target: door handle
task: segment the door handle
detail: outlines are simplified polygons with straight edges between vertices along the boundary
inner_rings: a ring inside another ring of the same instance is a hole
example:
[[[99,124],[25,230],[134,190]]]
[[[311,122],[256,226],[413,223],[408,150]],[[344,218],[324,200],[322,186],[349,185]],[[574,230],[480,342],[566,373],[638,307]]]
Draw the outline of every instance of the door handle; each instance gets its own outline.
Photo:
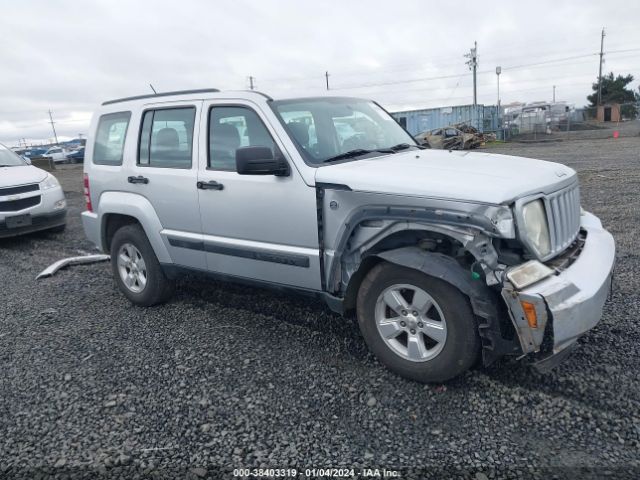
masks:
[[[197,187],[198,189],[207,190],[223,190],[223,184],[219,183],[215,181],[210,181],[208,182],[197,182]]]
[[[149,183],[149,179],[145,177],[141,176],[133,177],[135,176],[129,176],[128,178],[128,182],[134,184],[147,184]]]

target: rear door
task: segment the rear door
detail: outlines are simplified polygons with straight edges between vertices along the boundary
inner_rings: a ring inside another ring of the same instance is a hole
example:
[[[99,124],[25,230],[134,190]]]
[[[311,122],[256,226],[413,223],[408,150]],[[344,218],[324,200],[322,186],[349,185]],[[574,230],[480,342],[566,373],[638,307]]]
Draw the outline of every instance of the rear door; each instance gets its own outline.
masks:
[[[154,208],[163,228],[160,234],[175,264],[194,268],[205,269],[205,260],[203,252],[182,247],[181,240],[186,237],[201,240],[201,225],[196,185],[198,146],[198,120],[201,101],[196,102],[149,105],[144,108],[140,117],[136,160],[128,174],[129,190],[145,196]]]
[[[198,189],[203,232],[204,248],[209,269],[218,273],[279,284],[321,290],[316,198],[315,189],[306,185],[282,146],[265,115],[256,104],[246,101],[229,102],[220,100],[204,102],[202,114],[202,133],[200,137],[198,184],[213,185],[217,188]],[[236,149],[250,146],[269,147],[275,155],[282,155],[290,162],[290,176],[258,175],[240,175],[236,172],[235,159]]]

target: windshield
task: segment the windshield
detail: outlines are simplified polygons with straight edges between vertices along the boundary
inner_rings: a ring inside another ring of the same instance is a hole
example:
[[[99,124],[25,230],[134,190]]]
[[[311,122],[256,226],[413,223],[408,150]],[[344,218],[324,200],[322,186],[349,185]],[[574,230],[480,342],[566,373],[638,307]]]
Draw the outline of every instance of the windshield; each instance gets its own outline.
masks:
[[[317,165],[327,161],[352,158],[367,154],[380,155],[394,153],[391,149],[399,146],[418,148],[415,141],[390,115],[374,102],[360,99],[327,97],[323,98],[285,100],[272,102],[273,108],[307,162],[313,165]]]
[[[27,164],[22,158],[12,151],[4,146],[5,145],[0,144],[0,167],[7,166],[22,166]]]

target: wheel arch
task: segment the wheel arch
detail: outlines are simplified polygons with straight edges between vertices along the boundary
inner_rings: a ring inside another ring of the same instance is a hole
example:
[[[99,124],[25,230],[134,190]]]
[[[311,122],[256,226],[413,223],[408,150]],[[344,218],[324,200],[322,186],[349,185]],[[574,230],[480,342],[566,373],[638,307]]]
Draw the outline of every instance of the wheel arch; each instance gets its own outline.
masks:
[[[482,279],[474,279],[471,270],[466,270],[452,257],[442,253],[426,251],[416,246],[407,246],[394,249],[378,252],[364,258],[359,268],[351,277],[345,293],[344,302],[344,308],[345,312],[353,311],[359,288],[363,280],[372,268],[382,262],[386,262],[415,270],[448,283],[468,298],[473,312],[478,320],[477,326],[482,342],[483,363],[487,365],[492,363],[498,358],[509,353],[517,353],[517,343],[505,337],[501,320],[505,314],[500,308],[500,299],[498,294],[489,288]]]
[[[100,196],[98,212],[100,220],[101,239],[103,250],[108,252],[111,240],[117,229],[125,225],[137,223],[142,227],[160,263],[172,263],[170,254],[160,235],[163,228],[155,210],[149,201],[144,196],[126,192],[105,192]]]
[[[134,216],[117,213],[105,213],[102,218],[102,226],[101,230],[102,234],[102,243],[106,252],[110,251],[111,243],[116,232],[121,228],[127,225],[136,224],[140,225],[140,222]]]

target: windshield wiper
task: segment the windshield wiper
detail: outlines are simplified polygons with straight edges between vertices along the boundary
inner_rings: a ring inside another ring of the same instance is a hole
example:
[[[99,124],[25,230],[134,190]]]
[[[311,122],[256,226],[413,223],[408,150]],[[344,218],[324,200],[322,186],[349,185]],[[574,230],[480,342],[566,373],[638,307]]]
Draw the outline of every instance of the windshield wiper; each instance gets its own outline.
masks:
[[[395,152],[402,150],[408,149],[416,145],[411,145],[407,143],[399,143],[399,144],[389,147],[389,149]]]
[[[401,150],[405,150],[413,147],[422,150],[427,149],[424,146],[416,144],[401,143],[390,147],[389,148],[389,149],[395,151],[393,152],[397,152]]]
[[[364,149],[357,149],[351,150],[323,160],[323,162],[327,162],[344,159],[352,158],[370,153],[378,152],[381,153],[396,153],[396,151],[389,148],[383,148],[381,149],[370,149],[372,150]]]

